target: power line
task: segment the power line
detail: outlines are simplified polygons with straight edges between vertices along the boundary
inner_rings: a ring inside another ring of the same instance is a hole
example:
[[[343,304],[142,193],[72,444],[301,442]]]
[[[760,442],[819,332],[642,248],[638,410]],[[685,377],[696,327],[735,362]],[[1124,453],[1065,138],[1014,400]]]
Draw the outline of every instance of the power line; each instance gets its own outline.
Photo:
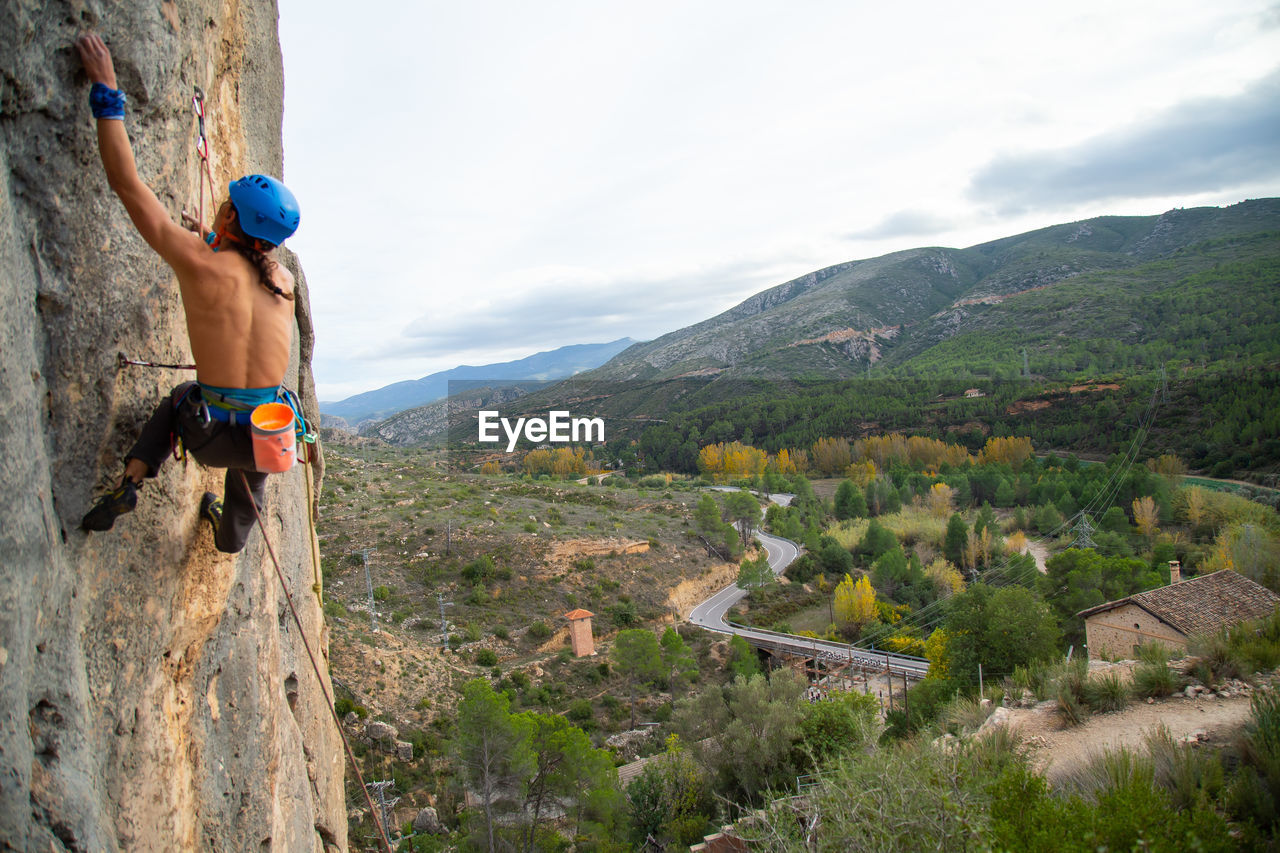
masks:
[[[454,606],[454,602],[450,601],[446,602],[445,597],[443,592],[437,591],[436,595],[439,605],[442,640],[442,648],[447,648],[449,639],[448,624],[445,614],[445,606]]]
[[[368,557],[375,549],[369,548],[365,548],[351,553],[353,554],[357,553],[361,556],[364,568],[366,580],[368,599],[368,606],[371,624],[371,632],[376,633],[379,631],[376,623],[376,614],[374,593],[369,566]]]

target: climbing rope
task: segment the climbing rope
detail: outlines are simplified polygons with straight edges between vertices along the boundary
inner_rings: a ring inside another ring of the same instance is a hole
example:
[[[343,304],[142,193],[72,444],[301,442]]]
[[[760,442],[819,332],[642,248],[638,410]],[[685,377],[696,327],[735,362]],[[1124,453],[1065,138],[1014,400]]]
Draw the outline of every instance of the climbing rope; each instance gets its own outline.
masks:
[[[378,833],[379,839],[385,853],[391,853],[392,849],[379,813],[375,807],[343,728],[332,698],[325,686],[323,676],[316,658],[312,650],[290,592],[287,581],[273,548],[262,518],[243,471],[239,470],[241,481],[250,499],[258,527],[261,532],[277,576],[285,595],[291,613],[316,676],[318,684],[334,720],[343,743],[346,754],[358,781]]]

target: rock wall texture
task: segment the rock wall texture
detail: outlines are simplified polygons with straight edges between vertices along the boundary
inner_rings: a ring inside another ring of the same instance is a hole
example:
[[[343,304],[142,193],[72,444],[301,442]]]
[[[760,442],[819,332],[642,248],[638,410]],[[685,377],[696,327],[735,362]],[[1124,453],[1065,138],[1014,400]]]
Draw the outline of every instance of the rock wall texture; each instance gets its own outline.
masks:
[[[189,373],[118,366],[118,355],[159,362],[189,362],[185,321],[173,275],[139,238],[106,183],[73,38],[92,28],[113,50],[141,175],[176,215],[198,199],[192,86],[204,89],[218,200],[230,179],[247,172],[282,173],[283,76],[274,2],[227,0],[166,2],[5,0],[0,12],[0,486],[0,850],[346,850],[342,747],[259,532],[239,556],[219,555],[196,514],[204,490],[221,491],[222,472],[172,460],[141,492],[138,509],[106,534],[84,534],[77,526],[99,486],[119,479],[123,455],[159,397]],[[301,466],[270,479],[266,523],[310,641],[327,670],[317,557],[309,517],[316,479]],[[312,337],[306,286],[295,259],[286,259],[300,282],[295,362],[286,380],[317,413],[309,366]]]

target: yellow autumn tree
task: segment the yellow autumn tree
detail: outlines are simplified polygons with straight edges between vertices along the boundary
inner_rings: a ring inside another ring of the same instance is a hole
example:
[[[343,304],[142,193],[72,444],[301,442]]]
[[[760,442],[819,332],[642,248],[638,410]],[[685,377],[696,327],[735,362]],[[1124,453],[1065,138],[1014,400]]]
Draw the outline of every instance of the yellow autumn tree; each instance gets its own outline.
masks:
[[[1006,550],[1012,553],[1021,554],[1025,552],[1028,544],[1028,540],[1024,532],[1020,530],[1016,530],[1006,538]]]
[[[522,466],[526,472],[532,476],[547,475],[557,479],[574,479],[587,476],[588,468],[588,461],[595,461],[588,456],[583,448],[560,447],[552,449],[539,449],[528,452],[522,461]]]
[[[932,581],[939,598],[947,598],[963,590],[964,584],[961,574],[949,561],[940,557],[931,561],[925,569],[925,575]]]
[[[789,477],[794,475],[799,472],[788,448],[783,448],[774,456],[769,460],[769,468],[776,473],[784,477]]]
[[[814,468],[824,476],[838,476],[853,462],[849,444],[845,439],[837,438],[820,438],[812,447],[811,457]]]
[[[925,641],[925,657],[930,661],[929,674],[931,678],[947,679],[949,672],[948,668],[949,658],[949,643],[952,636],[943,628],[936,628]]]
[[[1174,454],[1164,454],[1156,458],[1147,460],[1146,467],[1155,474],[1163,477],[1176,487],[1187,472],[1186,463],[1178,456]]]
[[[1194,530],[1208,521],[1208,503],[1206,499],[1206,490],[1201,487],[1194,486],[1182,491],[1180,495],[1183,506],[1182,514],[1186,521]]]
[[[1159,517],[1157,504],[1151,495],[1133,499],[1132,506],[1135,526],[1140,534],[1151,543],[1158,531],[1158,525]]]
[[[710,476],[718,482],[736,479],[757,477],[763,473],[768,460],[767,454],[762,450],[737,441],[729,443],[720,443],[708,445],[700,449],[698,463],[701,473]]]
[[[937,482],[931,486],[926,498],[926,504],[930,513],[939,518],[949,518],[953,511],[953,501],[955,493],[955,489],[943,482]]]
[[[997,463],[1008,464],[1015,472],[1020,470],[1026,462],[1034,456],[1034,452],[1031,439],[1023,437],[993,437],[988,439],[978,458],[978,464]]]
[[[874,481],[877,475],[875,464],[869,460],[860,460],[852,463],[846,468],[844,474],[846,478],[850,480],[859,488],[865,488],[870,482]]]
[[[844,624],[852,626],[858,631],[875,618],[877,611],[875,592],[865,574],[855,582],[848,573],[835,590],[834,609],[836,618]]]
[[[486,476],[495,476],[501,473],[499,462],[492,460],[486,462],[481,466],[480,473]]]
[[[1218,532],[1212,551],[1201,568],[1202,572],[1230,569],[1272,589],[1280,589],[1280,535],[1259,525],[1247,522],[1230,525]]]

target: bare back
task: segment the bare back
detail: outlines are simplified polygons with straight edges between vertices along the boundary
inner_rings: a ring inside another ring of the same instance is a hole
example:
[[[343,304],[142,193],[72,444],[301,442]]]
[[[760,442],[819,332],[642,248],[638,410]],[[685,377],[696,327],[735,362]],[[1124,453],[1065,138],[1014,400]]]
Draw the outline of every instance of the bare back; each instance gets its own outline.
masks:
[[[188,263],[175,265],[188,326],[188,334],[197,369],[197,380],[205,384],[229,388],[261,388],[282,385],[290,360],[295,303],[270,292],[260,284],[258,271],[253,264],[233,250],[213,251],[192,234],[194,257]],[[277,263],[272,270],[272,282],[287,294],[294,291],[294,277]]]

